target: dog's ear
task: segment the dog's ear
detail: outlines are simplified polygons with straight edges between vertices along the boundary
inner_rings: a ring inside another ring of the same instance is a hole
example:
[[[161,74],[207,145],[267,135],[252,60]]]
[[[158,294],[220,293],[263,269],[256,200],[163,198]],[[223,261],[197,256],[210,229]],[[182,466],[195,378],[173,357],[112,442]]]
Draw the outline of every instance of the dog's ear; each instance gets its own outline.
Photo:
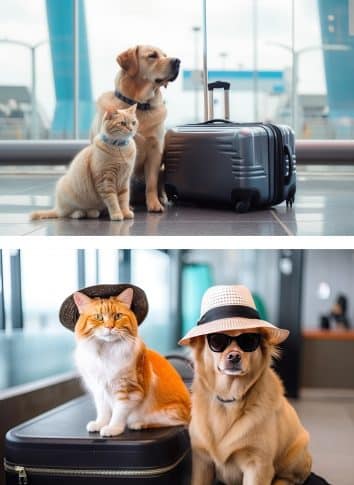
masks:
[[[205,336],[199,336],[191,338],[188,345],[192,348],[195,354],[198,354],[203,350],[205,342]]]
[[[138,73],[139,67],[139,62],[138,58],[139,50],[139,45],[134,48],[130,48],[117,56],[116,60],[120,67],[127,72],[130,77],[134,77]]]

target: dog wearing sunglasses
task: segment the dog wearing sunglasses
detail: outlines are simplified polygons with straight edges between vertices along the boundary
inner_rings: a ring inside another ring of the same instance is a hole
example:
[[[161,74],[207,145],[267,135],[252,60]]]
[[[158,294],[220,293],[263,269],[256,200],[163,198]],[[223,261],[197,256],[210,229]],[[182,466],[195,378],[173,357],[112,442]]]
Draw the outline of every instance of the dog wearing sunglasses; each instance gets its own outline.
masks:
[[[193,453],[192,485],[212,485],[216,478],[228,485],[293,485],[302,484],[310,474],[312,461],[307,448],[309,435],[302,425],[294,409],[285,398],[283,386],[278,376],[271,368],[272,359],[278,357],[279,353],[276,347],[270,343],[266,332],[259,327],[247,330],[230,331],[199,336],[191,339],[189,343],[193,350],[195,366],[195,376],[192,389],[192,419],[189,427]]]

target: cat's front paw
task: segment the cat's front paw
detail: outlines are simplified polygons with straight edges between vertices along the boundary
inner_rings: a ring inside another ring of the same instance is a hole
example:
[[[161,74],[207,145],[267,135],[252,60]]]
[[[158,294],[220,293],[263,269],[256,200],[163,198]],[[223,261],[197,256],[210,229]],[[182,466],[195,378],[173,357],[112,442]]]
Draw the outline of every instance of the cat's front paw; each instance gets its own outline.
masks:
[[[113,221],[121,221],[125,218],[124,217],[121,211],[112,213],[110,215],[110,219]]]
[[[70,216],[71,219],[78,219],[85,218],[86,216],[86,212],[82,210],[76,210],[72,212]]]
[[[88,432],[99,432],[104,426],[106,424],[100,421],[93,421],[95,420],[88,422],[86,428]]]
[[[124,220],[125,219],[133,219],[134,217],[134,213],[133,211],[128,209],[129,210],[123,211]]]
[[[125,428],[125,425],[120,424],[118,425],[109,425],[102,427],[101,431],[100,429],[100,434],[103,438],[103,436],[107,437],[111,436],[115,436],[119,435],[123,433]]]

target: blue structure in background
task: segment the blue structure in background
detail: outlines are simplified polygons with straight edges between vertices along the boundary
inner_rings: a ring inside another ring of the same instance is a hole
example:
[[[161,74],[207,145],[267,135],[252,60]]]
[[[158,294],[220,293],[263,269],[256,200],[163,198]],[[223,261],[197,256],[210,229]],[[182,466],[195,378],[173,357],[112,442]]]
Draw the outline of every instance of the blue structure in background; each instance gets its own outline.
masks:
[[[73,138],[74,130],[73,114],[74,108],[73,98],[74,92],[74,42],[73,29],[74,25],[73,14],[73,0],[46,0],[47,17],[55,87],[56,101],[56,107],[51,129],[53,138]],[[89,60],[85,13],[83,0],[79,0],[78,5],[79,17],[78,21],[79,29],[78,35],[79,39],[79,105],[78,114],[79,134],[80,138],[87,138],[94,113],[94,106],[92,94]]]
[[[218,80],[228,81],[231,85],[231,89],[239,91],[242,90],[249,91],[253,89],[254,76],[257,75],[258,88],[262,91],[274,94],[280,94],[284,92],[285,88],[284,71],[271,70],[254,72],[249,70],[240,70],[236,71],[228,70],[208,70],[208,82],[214,82]],[[189,70],[183,70],[183,90],[189,90],[203,90],[202,77],[202,73]]]
[[[354,118],[354,37],[349,35],[349,5],[348,0],[318,0],[322,40],[323,44],[344,44],[351,48],[347,51],[324,51],[324,56],[325,72],[327,85],[329,112],[330,118]]]

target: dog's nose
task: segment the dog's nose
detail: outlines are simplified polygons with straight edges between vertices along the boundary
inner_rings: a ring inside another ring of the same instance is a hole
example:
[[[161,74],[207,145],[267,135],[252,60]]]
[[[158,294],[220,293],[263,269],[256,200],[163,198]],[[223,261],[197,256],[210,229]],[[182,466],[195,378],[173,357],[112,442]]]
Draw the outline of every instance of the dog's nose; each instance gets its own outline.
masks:
[[[180,59],[176,58],[172,58],[171,61],[172,66],[176,69],[178,69],[180,65],[181,61]]]
[[[227,355],[227,360],[233,364],[236,364],[240,362],[241,358],[241,356],[239,352],[233,351]]]

